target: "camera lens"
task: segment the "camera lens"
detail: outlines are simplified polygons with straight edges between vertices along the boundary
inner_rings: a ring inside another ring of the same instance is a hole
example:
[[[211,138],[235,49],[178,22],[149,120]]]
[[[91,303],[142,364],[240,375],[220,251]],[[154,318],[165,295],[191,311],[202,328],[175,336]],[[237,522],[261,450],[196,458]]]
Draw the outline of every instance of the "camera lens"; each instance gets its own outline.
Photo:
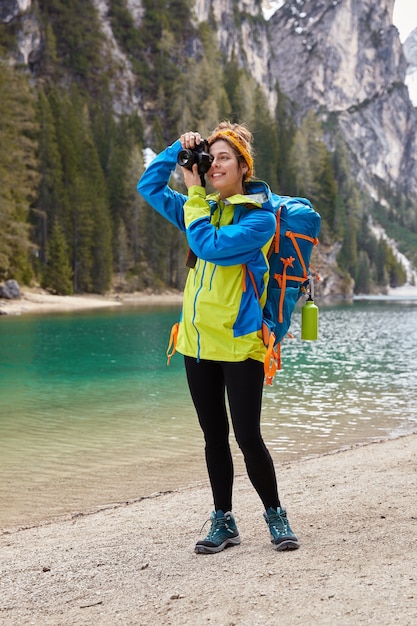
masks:
[[[177,162],[180,166],[185,167],[189,167],[195,162],[194,158],[194,154],[192,150],[188,149],[183,149],[178,153]]]

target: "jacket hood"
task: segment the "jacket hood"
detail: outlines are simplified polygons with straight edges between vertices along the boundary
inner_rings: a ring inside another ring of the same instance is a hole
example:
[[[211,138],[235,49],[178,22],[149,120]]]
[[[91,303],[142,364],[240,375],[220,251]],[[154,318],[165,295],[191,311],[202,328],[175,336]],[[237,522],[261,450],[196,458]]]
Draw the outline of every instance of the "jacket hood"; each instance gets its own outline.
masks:
[[[245,184],[247,194],[237,194],[227,198],[224,200],[224,204],[244,206],[248,208],[261,208],[275,214],[281,203],[281,198],[272,192],[268,184],[260,180],[253,180]],[[219,194],[212,194],[207,197],[207,200],[219,200]]]

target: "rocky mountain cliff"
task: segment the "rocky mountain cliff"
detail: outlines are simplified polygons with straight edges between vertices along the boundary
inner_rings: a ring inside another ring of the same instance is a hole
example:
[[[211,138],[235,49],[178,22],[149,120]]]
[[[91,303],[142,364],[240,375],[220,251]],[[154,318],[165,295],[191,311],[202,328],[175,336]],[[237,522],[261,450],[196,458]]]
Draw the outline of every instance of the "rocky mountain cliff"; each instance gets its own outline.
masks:
[[[417,204],[417,111],[412,104],[405,83],[407,64],[397,31],[392,22],[394,0],[287,0],[266,20],[267,2],[255,0],[193,0],[195,35],[188,36],[184,51],[185,56],[201,55],[201,45],[197,34],[199,25],[208,23],[214,31],[218,47],[226,61],[232,60],[249,73],[263,89],[271,114],[275,110],[279,97],[285,97],[292,102],[296,118],[300,121],[309,110],[315,110],[323,124],[327,145],[332,150],[337,133],[342,136],[348,149],[352,172],[362,189],[381,204],[388,206],[387,193],[400,193]],[[112,69],[111,75],[114,111],[118,113],[136,112],[143,122],[145,138],[152,120],[158,112],[158,102],[146,95],[135,77],[132,61],[120,47],[109,17],[109,0],[92,0],[101,23],[103,53]],[[13,25],[17,33],[18,48],[10,60],[30,66],[36,63],[42,54],[45,36],[37,16],[36,3],[31,0],[3,0],[0,7],[0,22]],[[135,24],[140,26],[144,10],[142,0],[126,0],[125,4]],[[410,60],[415,52],[414,42],[404,47]],[[328,257],[333,261],[336,253],[332,247]]]
[[[306,0],[296,1],[288,3],[274,15],[268,24],[272,47],[277,52],[271,61],[271,73],[277,78],[283,91],[293,99],[299,101],[301,114],[310,108],[320,111],[324,120],[330,120],[339,127],[351,151],[357,176],[371,194],[377,195],[377,181],[383,181],[390,187],[399,185],[408,195],[417,196],[417,147],[416,128],[417,116],[404,85],[406,69],[406,63],[396,28],[392,24],[394,0],[382,0],[375,2],[368,0],[334,1]]]

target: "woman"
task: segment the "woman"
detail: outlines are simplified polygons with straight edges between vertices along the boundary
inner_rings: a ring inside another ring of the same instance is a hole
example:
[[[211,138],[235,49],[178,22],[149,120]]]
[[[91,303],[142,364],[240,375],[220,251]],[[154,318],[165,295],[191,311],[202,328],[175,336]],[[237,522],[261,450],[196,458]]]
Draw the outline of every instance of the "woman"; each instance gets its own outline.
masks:
[[[262,308],[265,302],[268,277],[268,264],[266,255],[275,231],[275,216],[280,200],[265,183],[253,179],[252,135],[244,125],[221,122],[207,140],[212,161],[206,177],[216,192],[208,196],[196,163],[189,169],[182,167],[188,197],[176,192],[168,186],[170,175],[175,168],[180,149],[192,150],[203,141],[198,132],[187,132],[155,158],[147,168],[138,184],[138,191],[149,204],[186,234],[189,246],[196,260],[187,278],[176,347],[184,356],[188,384],[205,440],[206,462],[213,495],[215,509],[211,514],[211,527],[205,539],[197,542],[195,553],[215,553],[241,542],[232,510],[233,464],[229,441],[229,422],[226,407],[226,392],[236,440],[243,454],[249,477],[265,508],[264,518],[269,528],[272,543],[277,550],[291,550],[300,547],[297,538],[290,528],[285,510],[281,507],[273,462],[261,436],[260,421],[264,371],[265,346],[262,337]]]

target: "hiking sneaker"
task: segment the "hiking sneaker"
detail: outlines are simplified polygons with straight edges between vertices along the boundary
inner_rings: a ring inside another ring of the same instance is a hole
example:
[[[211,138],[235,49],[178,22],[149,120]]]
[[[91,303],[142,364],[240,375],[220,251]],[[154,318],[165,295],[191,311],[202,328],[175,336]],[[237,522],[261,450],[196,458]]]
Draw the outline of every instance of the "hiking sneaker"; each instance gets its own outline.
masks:
[[[216,512],[212,512],[210,517],[211,527],[207,535],[204,540],[198,541],[195,547],[196,554],[204,554],[217,553],[230,546],[238,545],[241,541],[235,521],[231,512],[224,513],[221,509]]]
[[[263,515],[266,522],[269,528],[271,537],[271,541],[274,545],[274,547],[277,551],[294,550],[299,548],[299,543],[297,538],[291,528],[287,518],[286,510],[279,507],[276,509],[270,507]]]

